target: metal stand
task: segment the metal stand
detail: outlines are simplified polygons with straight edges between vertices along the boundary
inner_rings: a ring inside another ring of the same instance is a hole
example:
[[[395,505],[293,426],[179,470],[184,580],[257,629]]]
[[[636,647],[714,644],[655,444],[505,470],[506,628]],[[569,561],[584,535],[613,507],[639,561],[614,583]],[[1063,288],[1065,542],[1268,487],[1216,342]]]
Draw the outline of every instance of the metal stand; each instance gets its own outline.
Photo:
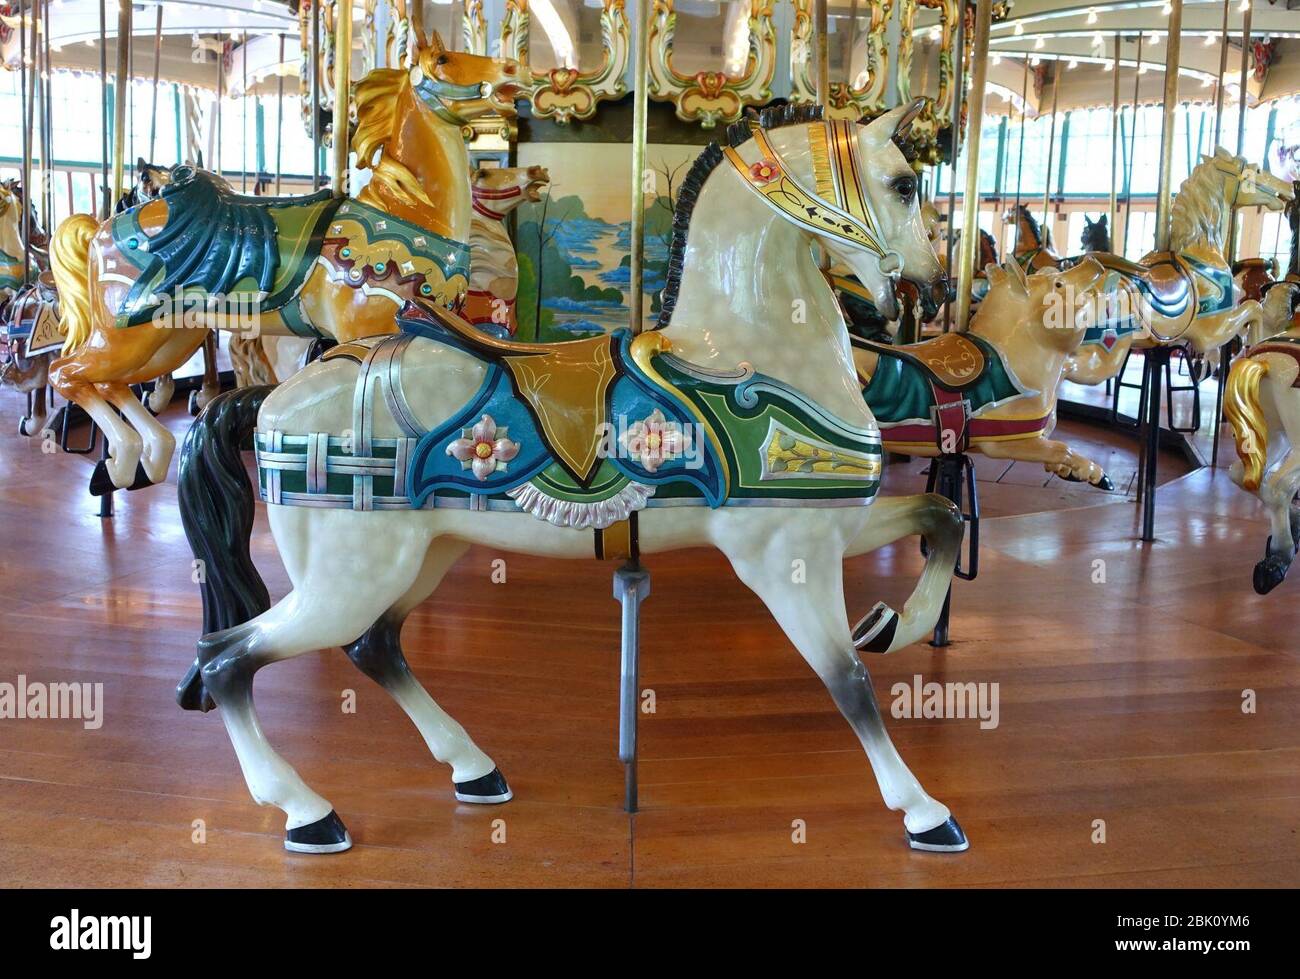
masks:
[[[967,550],[964,561],[960,552],[953,576],[962,580],[974,580],[978,572],[979,538],[979,506],[973,461],[965,453],[938,455],[930,465],[927,480],[926,492],[935,492],[954,503],[962,514],[963,521],[970,526],[966,534]],[[931,643],[932,647],[944,647],[950,644],[949,629],[951,590],[950,585]],[[926,550],[923,542],[922,553]]]
[[[1169,370],[1171,349],[1167,347],[1154,347],[1146,350],[1143,381],[1144,393],[1143,402],[1144,412],[1141,431],[1142,456],[1140,461],[1138,495],[1142,508],[1142,526],[1141,541],[1154,542],[1155,497],[1160,431],[1161,388],[1163,373]]]
[[[640,605],[650,594],[650,573],[635,563],[629,563],[615,571],[613,595],[622,605],[619,749],[619,760],[625,765],[625,810],[634,814],[638,807],[637,776],[637,731],[639,704],[639,620]]]

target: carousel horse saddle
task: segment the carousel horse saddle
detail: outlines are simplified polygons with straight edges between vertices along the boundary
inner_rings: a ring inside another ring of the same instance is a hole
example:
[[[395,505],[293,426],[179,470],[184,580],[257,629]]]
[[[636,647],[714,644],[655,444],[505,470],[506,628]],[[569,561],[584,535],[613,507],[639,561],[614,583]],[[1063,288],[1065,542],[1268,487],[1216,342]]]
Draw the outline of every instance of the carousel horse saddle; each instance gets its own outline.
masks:
[[[1023,388],[992,343],[971,334],[949,333],[914,344],[896,346],[852,338],[854,348],[877,354],[878,360],[870,376],[863,376],[863,394],[887,441],[945,444],[944,431],[956,434],[946,451],[964,451],[972,435],[971,422],[982,413],[1009,401],[1036,393]]]
[[[321,248],[327,224],[343,201],[327,190],[305,197],[266,198],[236,194],[217,174],[184,165],[175,169],[173,182],[163,188],[159,197],[121,212],[112,219],[111,234],[118,253],[137,273],[118,313],[118,326],[130,326],[149,321],[167,297],[179,293],[252,300],[260,312],[278,309],[295,297]]]
[[[568,343],[532,344],[496,339],[446,309],[408,305],[397,318],[403,333],[351,342],[331,349],[325,359],[349,358],[359,363],[351,441],[323,433],[304,436],[265,431],[256,437],[262,494],[271,503],[363,509],[417,507],[522,510],[563,527],[606,529],[646,506],[695,505],[862,505],[874,498],[881,472],[879,432],[850,426],[776,380],[744,368],[726,373],[705,370],[671,355],[668,339],[653,331],[635,338],[625,331]],[[478,392],[452,415],[426,429],[416,420],[422,412],[407,400],[401,376],[436,344],[466,353],[486,368]],[[404,435],[396,439],[373,438],[375,411],[387,411]]]

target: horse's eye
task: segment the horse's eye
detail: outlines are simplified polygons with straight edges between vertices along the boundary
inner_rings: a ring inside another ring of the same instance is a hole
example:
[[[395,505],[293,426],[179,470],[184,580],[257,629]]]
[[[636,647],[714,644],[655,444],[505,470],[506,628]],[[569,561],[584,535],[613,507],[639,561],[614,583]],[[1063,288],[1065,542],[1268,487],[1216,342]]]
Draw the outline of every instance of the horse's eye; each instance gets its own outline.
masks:
[[[916,190],[916,182],[914,178],[909,176],[905,176],[896,179],[893,183],[893,188],[898,195],[902,198],[905,203],[910,202]]]
[[[443,66],[448,63],[448,59],[446,55],[439,55],[435,62],[439,66]]]

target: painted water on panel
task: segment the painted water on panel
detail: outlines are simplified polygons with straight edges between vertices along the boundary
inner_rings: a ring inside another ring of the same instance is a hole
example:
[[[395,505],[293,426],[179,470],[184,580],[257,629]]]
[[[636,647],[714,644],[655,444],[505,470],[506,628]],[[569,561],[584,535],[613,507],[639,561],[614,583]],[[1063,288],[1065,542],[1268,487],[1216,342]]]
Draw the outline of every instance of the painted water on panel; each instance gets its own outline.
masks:
[[[551,341],[587,336],[627,326],[630,313],[630,147],[622,144],[565,144],[522,144],[519,149],[519,166],[544,165],[551,174],[551,186],[541,202],[524,204],[518,210],[516,243],[520,264],[519,307],[520,339]],[[659,311],[658,295],[664,286],[676,191],[700,148],[671,145],[648,146],[647,159],[655,177],[654,196],[646,195],[646,262],[642,300],[645,317],[652,319]]]

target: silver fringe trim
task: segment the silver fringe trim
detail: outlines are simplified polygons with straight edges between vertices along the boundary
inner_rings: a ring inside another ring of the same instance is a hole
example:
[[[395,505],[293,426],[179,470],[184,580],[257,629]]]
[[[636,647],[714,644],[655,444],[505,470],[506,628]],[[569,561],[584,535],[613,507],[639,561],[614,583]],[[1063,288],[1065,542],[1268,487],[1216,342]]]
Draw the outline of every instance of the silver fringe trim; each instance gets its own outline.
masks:
[[[615,495],[603,501],[591,503],[561,500],[549,496],[530,482],[508,491],[507,495],[513,498],[520,509],[554,525],[574,529],[604,529],[629,517],[631,513],[643,509],[655,492],[655,487],[631,481]]]

